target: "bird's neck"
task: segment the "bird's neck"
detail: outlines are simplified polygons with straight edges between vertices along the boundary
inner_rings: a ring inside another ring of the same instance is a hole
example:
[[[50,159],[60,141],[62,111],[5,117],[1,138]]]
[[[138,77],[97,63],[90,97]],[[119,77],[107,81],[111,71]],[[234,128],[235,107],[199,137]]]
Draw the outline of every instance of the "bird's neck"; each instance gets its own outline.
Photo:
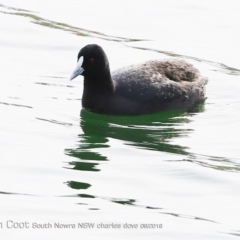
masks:
[[[107,70],[94,76],[88,77],[84,77],[84,94],[89,94],[93,95],[100,94],[113,94],[115,89],[114,83],[111,76],[110,70]]]
[[[84,89],[82,99],[82,106],[87,109],[97,112],[98,109],[104,109],[104,107],[108,104],[108,100],[114,93],[115,89],[115,85],[111,77],[110,71],[105,71],[104,74],[98,74],[95,78],[91,77],[84,77]]]

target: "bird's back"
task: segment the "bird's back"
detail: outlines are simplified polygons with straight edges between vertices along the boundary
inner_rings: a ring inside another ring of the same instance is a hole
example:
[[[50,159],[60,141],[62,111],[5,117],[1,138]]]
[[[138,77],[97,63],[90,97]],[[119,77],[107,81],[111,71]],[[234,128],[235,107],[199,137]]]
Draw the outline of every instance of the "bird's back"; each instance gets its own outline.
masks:
[[[147,104],[151,103],[156,107],[161,107],[168,108],[177,104],[185,107],[203,99],[205,94],[205,84],[207,83],[207,79],[201,76],[198,70],[186,61],[175,59],[161,61],[157,60],[131,66],[117,70],[112,73],[112,77],[115,82],[116,87],[115,94],[126,98],[127,99]],[[182,103],[186,102],[186,104]]]

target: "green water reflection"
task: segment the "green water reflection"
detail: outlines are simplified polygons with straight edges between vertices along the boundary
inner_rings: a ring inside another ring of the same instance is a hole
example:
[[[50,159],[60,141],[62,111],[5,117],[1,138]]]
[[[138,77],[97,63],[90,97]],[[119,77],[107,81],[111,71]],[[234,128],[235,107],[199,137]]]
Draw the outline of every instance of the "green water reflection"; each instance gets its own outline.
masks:
[[[80,125],[84,133],[78,136],[79,139],[76,148],[68,149],[64,150],[66,154],[75,158],[79,159],[79,161],[70,161],[71,169],[89,171],[97,171],[96,168],[100,161],[105,161],[109,160],[107,156],[101,155],[98,150],[100,148],[110,148],[109,139],[115,139],[122,140],[124,144],[133,146],[137,148],[187,155],[186,148],[181,146],[169,143],[170,139],[188,134],[192,129],[181,128],[181,126],[190,120],[186,117],[190,114],[183,111],[171,111],[148,115],[131,117],[120,116],[113,116],[101,115],[82,110],[81,115]],[[93,160],[97,160],[97,163],[90,162]]]
[[[124,144],[137,148],[156,152],[169,153],[181,156],[181,160],[173,160],[169,159],[169,161],[186,161],[216,170],[227,171],[239,171],[240,168],[234,160],[212,156],[206,156],[192,153],[188,147],[177,145],[172,143],[171,139],[187,136],[194,130],[187,127],[190,121],[190,116],[204,111],[204,102],[195,106],[194,108],[187,111],[182,110],[168,111],[155,114],[140,116],[113,116],[96,114],[83,109],[80,114],[80,126],[83,132],[84,133],[78,135],[78,141],[74,148],[69,148],[65,149],[65,154],[73,158],[68,163],[67,168],[74,170],[83,171],[97,172],[101,171],[101,163],[111,160],[111,157],[102,154],[102,149],[111,149],[110,139],[115,139],[119,140]],[[113,202],[120,202],[123,200],[116,200],[112,199]]]
[[[139,148],[144,149],[149,151],[164,152],[185,155],[189,154],[186,147],[175,145],[170,143],[171,138],[175,138],[188,134],[192,129],[183,128],[183,126],[190,121],[188,117],[190,113],[183,110],[162,112],[161,113],[142,116],[117,116],[101,115],[82,110],[80,114],[80,126],[83,133],[78,135],[78,141],[74,148],[69,148],[65,149],[65,154],[73,158],[73,160],[68,162],[67,168],[73,170],[95,172],[101,171],[101,163],[111,160],[108,156],[100,153],[102,149],[111,149],[110,139],[114,139],[121,140],[126,145],[133,146],[134,149]],[[100,196],[96,196],[91,194],[81,193],[81,190],[89,189],[91,185],[87,183],[68,181],[66,186],[80,191],[75,196],[81,199],[86,198],[100,198],[117,204],[126,205],[149,209],[161,209],[150,206],[139,205],[136,199],[118,198]],[[203,109],[201,108],[197,108],[197,112]],[[78,203],[83,205],[83,202]]]
[[[100,153],[100,149],[111,149],[110,139],[115,139],[120,140],[125,144],[131,146],[152,151],[173,153],[184,155],[188,154],[185,147],[175,145],[170,143],[170,139],[186,135],[191,129],[182,128],[182,126],[189,122],[188,117],[190,113],[183,110],[175,111],[169,111],[156,114],[141,116],[119,116],[100,115],[84,110],[82,110],[80,114],[80,126],[83,132],[84,133],[78,135],[78,141],[74,148],[69,148],[65,149],[65,154],[72,157],[72,161],[69,161],[67,168],[73,170],[95,172],[101,171],[101,163],[111,160],[108,156]],[[120,199],[84,194],[79,192],[76,196],[80,198],[100,198],[118,204],[142,207],[150,209],[155,209],[150,206],[142,206],[137,204],[137,200],[133,199]],[[68,181],[67,186],[79,191],[87,189],[91,187],[91,185],[87,183]]]

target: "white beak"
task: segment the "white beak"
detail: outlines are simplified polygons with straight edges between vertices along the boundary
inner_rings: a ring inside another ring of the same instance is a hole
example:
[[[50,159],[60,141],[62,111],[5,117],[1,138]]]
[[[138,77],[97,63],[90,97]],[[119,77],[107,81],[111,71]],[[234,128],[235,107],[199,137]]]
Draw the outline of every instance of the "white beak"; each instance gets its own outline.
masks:
[[[78,61],[77,64],[77,65],[70,78],[70,80],[72,80],[77,77],[77,76],[82,74],[84,70],[84,67],[83,69],[82,64],[84,60],[83,56],[81,56]]]

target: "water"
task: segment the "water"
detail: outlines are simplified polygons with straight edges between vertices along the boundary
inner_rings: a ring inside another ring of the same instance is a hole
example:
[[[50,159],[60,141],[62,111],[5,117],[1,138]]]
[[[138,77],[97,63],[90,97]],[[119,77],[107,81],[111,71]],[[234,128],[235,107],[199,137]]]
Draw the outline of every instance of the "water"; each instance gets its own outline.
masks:
[[[108,238],[169,239],[237,239],[240,235],[239,220],[240,182],[239,178],[240,164],[239,151],[240,89],[239,50],[240,34],[238,30],[240,20],[237,1],[130,1],[60,1],[32,1],[0,0],[0,59],[1,73],[0,104],[0,160],[0,236],[4,239],[26,239],[58,239],[86,237]],[[130,64],[156,58],[179,57],[193,63],[209,80],[207,87],[207,100],[189,111],[172,111],[145,116],[129,117],[102,116],[81,109],[82,77],[70,82],[69,77],[75,66],[78,50],[88,43],[97,43],[104,48],[109,58],[112,70]],[[95,223],[94,228],[78,229],[78,223]],[[57,224],[76,225],[75,229],[58,229]],[[112,223],[120,225],[120,229],[105,226]],[[143,224],[155,224],[153,229],[146,229]]]

